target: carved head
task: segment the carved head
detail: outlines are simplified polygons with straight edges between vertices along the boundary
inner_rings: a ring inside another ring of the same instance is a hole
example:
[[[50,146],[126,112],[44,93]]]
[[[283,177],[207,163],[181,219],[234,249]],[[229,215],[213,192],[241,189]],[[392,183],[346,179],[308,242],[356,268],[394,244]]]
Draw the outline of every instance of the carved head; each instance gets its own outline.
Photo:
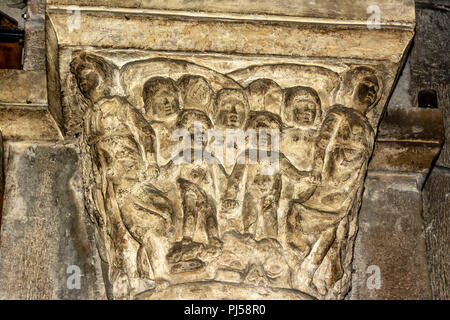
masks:
[[[150,78],[144,85],[143,90],[143,96],[145,112],[145,115],[148,120],[164,120],[179,113],[180,107],[180,94],[175,81],[169,78],[159,77]]]
[[[351,69],[344,75],[344,99],[347,107],[349,107],[359,111],[364,114],[371,110],[377,104],[381,97],[381,87],[382,85],[381,80],[377,75],[375,70],[369,67],[362,66]]]
[[[279,134],[281,131],[283,126],[281,118],[277,115],[270,112],[264,112],[251,112],[245,126],[245,130],[253,129],[256,130],[257,135],[260,148],[261,147],[266,146],[269,148],[271,147],[271,136],[274,132],[272,131],[276,130]],[[264,132],[267,134],[262,134]]]
[[[239,128],[243,125],[246,115],[249,106],[247,98],[243,90],[239,89],[221,89],[217,94],[215,104],[215,114],[216,124],[220,127],[228,128],[232,129]]]
[[[187,110],[183,110],[179,116],[176,122],[176,129],[185,129],[190,133],[192,142],[197,137],[198,141],[195,141],[196,144],[205,146],[205,141],[204,143],[203,137],[206,131],[214,127],[207,114],[203,112],[198,110],[189,109]]]
[[[178,87],[180,88],[184,103],[184,108],[189,109],[198,109],[207,113],[212,99],[213,92],[208,82],[205,78],[201,76],[191,75],[186,75],[178,80]]]
[[[84,97],[91,101],[93,103],[104,97],[109,96],[112,88],[115,66],[114,66],[101,57],[82,51],[80,52],[75,52],[70,66],[71,71],[75,76],[79,88]]]
[[[316,91],[311,88],[298,86],[286,90],[285,95],[285,109],[283,115],[286,123],[295,127],[310,127],[318,124],[322,116],[321,101]]]
[[[281,88],[275,81],[268,79],[258,79],[249,85],[246,90],[249,99],[250,109],[253,111],[266,111],[281,115],[282,108],[283,104],[283,92]]]

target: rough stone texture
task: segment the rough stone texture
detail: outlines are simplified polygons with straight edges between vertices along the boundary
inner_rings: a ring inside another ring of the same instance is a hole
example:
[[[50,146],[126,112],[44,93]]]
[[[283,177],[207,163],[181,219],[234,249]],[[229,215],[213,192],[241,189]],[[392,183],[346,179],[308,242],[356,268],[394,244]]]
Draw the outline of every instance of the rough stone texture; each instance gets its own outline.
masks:
[[[378,137],[366,182],[359,223],[359,230],[355,247],[353,285],[350,299],[431,299],[431,284],[428,276],[424,224],[422,220],[422,186],[442,147],[444,132],[442,116],[440,110],[415,108],[389,108],[380,126]],[[381,288],[370,287],[373,282],[372,266],[379,267],[381,274]]]
[[[438,165],[450,168],[450,72],[450,60],[447,53],[450,52],[450,39],[448,36],[450,33],[450,10],[434,10],[417,8],[417,22],[416,35],[411,54],[411,94],[414,99],[414,105],[418,106],[418,95],[421,90],[432,89],[436,90],[438,97],[438,107],[442,111],[445,122],[446,134],[446,143],[437,164]]]
[[[416,108],[407,108],[391,107],[387,112],[380,125],[380,126],[374,153],[370,163],[369,170],[375,171],[413,173],[422,174],[422,181],[424,181],[428,173],[441,149],[443,143],[444,133],[442,114],[439,110]],[[418,188],[421,189],[422,182]]]
[[[438,97],[438,106],[444,117],[446,143],[437,162],[437,166],[432,172],[424,187],[424,213],[428,254],[428,260],[434,299],[449,299],[450,295],[449,282],[450,274],[448,245],[450,241],[449,196],[449,177],[448,172],[450,165],[450,61],[448,57],[450,50],[450,41],[448,36],[450,32],[450,4],[445,0],[434,0],[426,1],[420,0],[416,8],[417,24],[417,33],[411,55],[411,93],[417,104],[418,94],[421,90],[434,89]]]
[[[263,18],[269,14],[283,16],[279,19],[285,20],[291,17],[306,17],[317,20],[321,18],[328,19],[334,19],[339,23],[346,21],[359,21],[365,24],[369,16],[367,13],[368,6],[373,3],[369,3],[365,0],[342,0],[338,2],[331,0],[314,1],[268,0],[253,1],[249,0],[191,0],[189,1],[179,0],[62,0],[48,0],[48,5],[61,5],[100,6],[145,9],[214,13],[218,16],[235,13],[240,15],[245,14],[257,15]],[[387,24],[408,25],[410,26],[414,24],[414,0],[408,0],[397,1],[387,0],[377,0],[377,4],[383,14],[381,22]]]
[[[105,293],[100,268],[100,261],[94,242],[94,230],[88,222],[84,207],[79,166],[79,155],[74,147],[54,144],[8,143],[6,147],[6,184],[4,210],[0,238],[0,299],[104,299]],[[77,265],[81,270],[81,289],[70,290],[67,285],[68,276],[67,267]]]
[[[45,107],[37,108],[35,107],[31,108],[20,106],[5,106],[0,104],[0,128],[3,132],[5,139],[12,140],[50,140],[48,141],[62,140],[62,136],[54,119]]]
[[[24,70],[45,70],[45,0],[28,0],[27,5],[27,19],[25,25],[25,37],[24,60]]]
[[[58,127],[47,107],[47,94],[46,75],[45,71],[0,70],[0,129],[3,133],[5,139],[9,139],[18,140],[22,139],[35,140],[60,140],[62,137]]]
[[[434,299],[445,300],[450,299],[450,203],[450,170],[447,168],[435,168],[429,178],[424,191],[424,217],[426,228],[426,235],[430,275]]]
[[[349,298],[354,300],[365,299],[430,299],[432,295],[427,266],[424,228],[421,216],[422,212],[422,194],[417,188],[417,178],[413,175],[409,176],[384,174],[378,175],[369,174],[365,186],[364,196],[359,221],[359,231],[355,246],[354,271],[352,286],[352,291]],[[378,290],[371,286],[373,273],[369,266],[376,266],[380,268],[381,286]]]
[[[0,70],[0,105],[11,105],[13,106],[17,105],[21,106],[40,107],[47,105],[47,96],[46,73],[43,71],[32,71],[10,70]]]
[[[413,100],[410,91],[411,72],[410,67],[409,57],[403,69],[400,77],[396,85],[393,93],[390,99],[388,106],[388,110],[393,108],[402,107],[413,107],[412,102]]]

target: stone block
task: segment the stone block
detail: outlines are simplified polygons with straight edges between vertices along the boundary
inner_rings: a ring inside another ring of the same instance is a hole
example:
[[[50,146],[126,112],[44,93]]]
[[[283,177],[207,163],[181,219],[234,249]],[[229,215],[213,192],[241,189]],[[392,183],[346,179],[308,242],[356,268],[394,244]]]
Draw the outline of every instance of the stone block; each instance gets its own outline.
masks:
[[[100,266],[101,262],[94,241],[94,230],[89,223],[89,219],[84,209],[83,197],[79,167],[79,156],[74,146],[57,144],[8,143],[5,150],[6,157],[5,161],[6,183],[4,209],[0,237],[0,299],[105,299],[105,291]],[[80,286],[78,287],[76,278],[69,278],[77,275],[80,270]]]

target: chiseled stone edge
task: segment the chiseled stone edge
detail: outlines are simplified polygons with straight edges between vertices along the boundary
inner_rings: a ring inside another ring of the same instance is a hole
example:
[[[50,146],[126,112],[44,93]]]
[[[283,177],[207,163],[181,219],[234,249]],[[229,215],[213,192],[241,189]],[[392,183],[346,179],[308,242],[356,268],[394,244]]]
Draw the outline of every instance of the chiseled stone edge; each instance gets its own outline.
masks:
[[[233,18],[247,18],[252,19],[259,18],[289,20],[298,18],[304,21],[326,21],[338,23],[355,23],[365,24],[370,15],[368,7],[374,3],[364,0],[340,0],[337,4],[336,0],[328,0],[317,2],[282,0],[275,1],[271,0],[252,1],[248,0],[233,1],[221,0],[194,0],[188,1],[176,0],[49,0],[46,2],[50,8],[62,8],[72,5],[82,6],[89,10],[93,8],[108,9],[122,9],[126,11],[136,10],[147,11],[151,10],[155,12],[160,11],[166,14],[175,14],[222,17]],[[387,0],[380,0],[375,3],[380,10],[382,25],[391,24],[413,27],[415,19],[414,0],[395,1]]]

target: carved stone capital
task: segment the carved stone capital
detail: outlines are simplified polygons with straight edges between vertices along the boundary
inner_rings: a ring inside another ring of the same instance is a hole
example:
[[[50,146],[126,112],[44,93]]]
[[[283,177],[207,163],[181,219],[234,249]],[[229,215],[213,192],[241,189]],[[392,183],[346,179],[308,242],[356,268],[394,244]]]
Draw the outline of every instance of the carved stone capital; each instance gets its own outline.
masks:
[[[184,11],[176,10],[178,1],[109,1],[107,10],[96,1],[81,1],[81,8],[66,7],[73,1],[51,0],[47,9],[47,50],[50,105],[67,137],[78,137],[81,146],[85,192],[89,212],[98,229],[100,250],[108,262],[105,272],[111,298],[173,299],[177,297],[196,298],[343,299],[350,288],[353,248],[364,181],[373,151],[378,125],[406,50],[413,36],[414,17],[412,1],[400,1],[393,7],[406,13],[395,17],[387,10],[383,19],[368,19],[369,1],[352,1],[363,13],[355,13],[349,3],[338,10],[332,0],[313,11],[302,2],[281,1],[281,7],[265,2],[241,1],[239,10],[228,1],[191,1]],[[379,1],[382,8],[393,8],[391,1]]]

